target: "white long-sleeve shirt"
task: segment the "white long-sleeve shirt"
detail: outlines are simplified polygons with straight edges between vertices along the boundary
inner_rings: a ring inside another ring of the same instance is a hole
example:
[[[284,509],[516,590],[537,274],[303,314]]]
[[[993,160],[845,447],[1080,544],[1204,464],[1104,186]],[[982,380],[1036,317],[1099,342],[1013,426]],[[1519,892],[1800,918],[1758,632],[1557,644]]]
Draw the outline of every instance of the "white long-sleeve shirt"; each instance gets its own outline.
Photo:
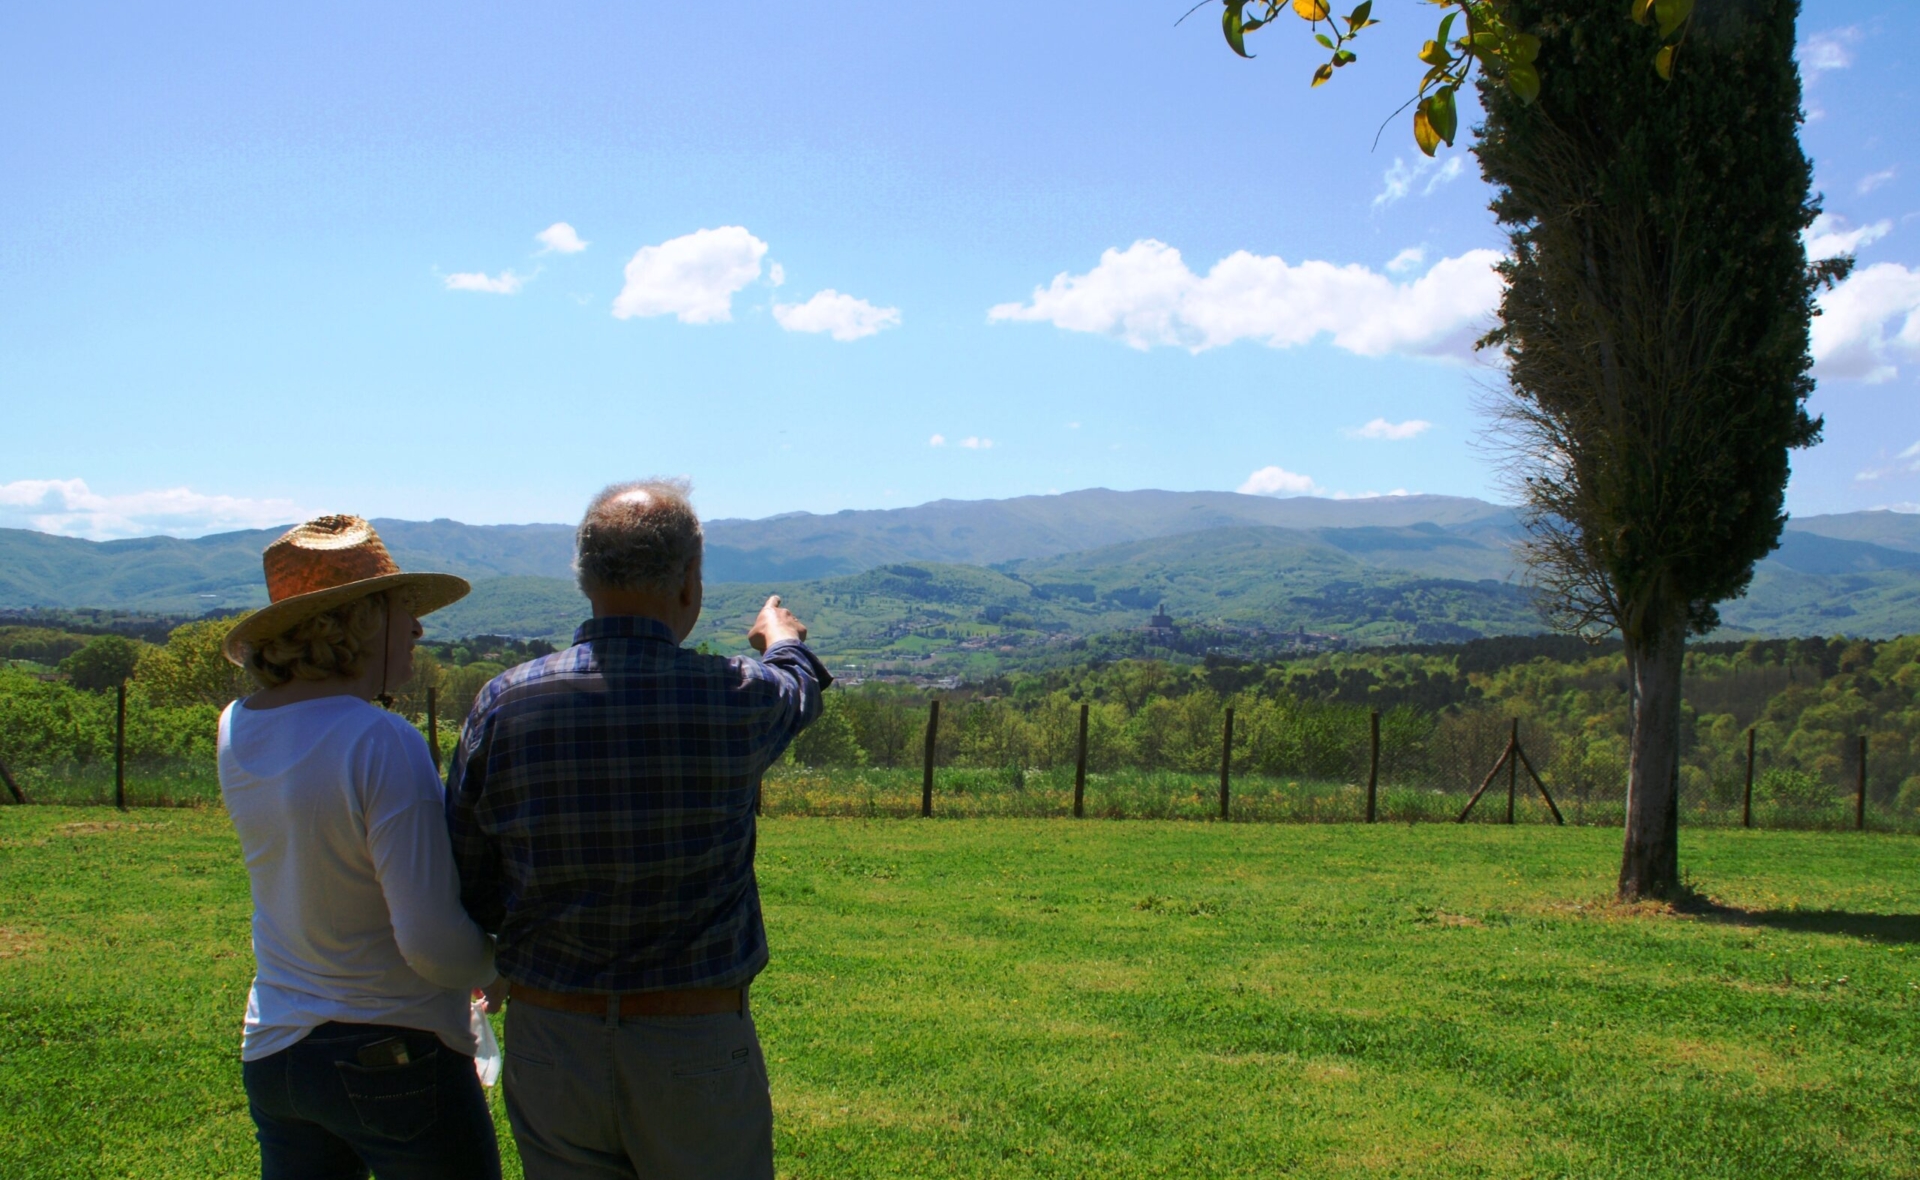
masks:
[[[443,788],[423,739],[408,722],[355,697],[333,696],[258,711],[236,701],[220,717],[218,760],[222,796],[240,838],[254,900],[253,943],[257,966],[244,1025],[242,1059],[257,1060],[286,1048],[326,1021],[389,1024],[434,1032],[450,1049],[473,1055],[469,992],[495,979],[492,943],[463,910],[444,817]]]

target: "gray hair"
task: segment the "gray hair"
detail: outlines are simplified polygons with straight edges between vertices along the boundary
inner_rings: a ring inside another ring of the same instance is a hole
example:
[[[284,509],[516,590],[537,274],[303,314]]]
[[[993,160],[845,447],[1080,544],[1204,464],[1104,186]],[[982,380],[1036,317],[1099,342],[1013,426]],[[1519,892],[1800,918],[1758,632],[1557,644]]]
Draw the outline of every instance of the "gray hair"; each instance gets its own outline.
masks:
[[[650,479],[612,485],[601,491],[590,504],[576,533],[575,573],[582,591],[589,593],[602,590],[671,593],[679,589],[692,562],[700,556],[703,546],[703,529],[689,501],[690,483],[683,479]]]

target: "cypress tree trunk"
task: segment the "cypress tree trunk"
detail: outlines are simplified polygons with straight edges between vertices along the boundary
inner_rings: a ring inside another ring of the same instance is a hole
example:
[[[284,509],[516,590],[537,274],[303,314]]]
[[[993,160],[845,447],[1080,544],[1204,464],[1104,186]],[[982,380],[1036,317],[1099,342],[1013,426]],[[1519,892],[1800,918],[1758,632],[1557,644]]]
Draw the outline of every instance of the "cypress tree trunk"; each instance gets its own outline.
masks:
[[[1644,635],[1628,641],[1626,651],[1632,691],[1629,777],[1622,862],[1617,893],[1624,900],[1671,897],[1679,886],[1677,784],[1686,611],[1669,606],[1664,618]]]

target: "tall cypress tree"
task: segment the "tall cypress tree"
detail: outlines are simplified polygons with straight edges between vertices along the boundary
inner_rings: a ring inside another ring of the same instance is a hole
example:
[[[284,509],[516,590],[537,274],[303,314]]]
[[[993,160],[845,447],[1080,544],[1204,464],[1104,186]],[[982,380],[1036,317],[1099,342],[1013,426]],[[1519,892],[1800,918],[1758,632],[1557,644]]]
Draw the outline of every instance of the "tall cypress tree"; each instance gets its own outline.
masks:
[[[1533,573],[1567,627],[1620,632],[1630,668],[1632,732],[1625,845],[1618,890],[1623,899],[1669,895],[1678,887],[1677,794],[1682,668],[1686,637],[1717,625],[1716,604],[1746,592],[1756,562],[1779,543],[1790,450],[1816,443],[1822,424],[1807,415],[1809,322],[1819,284],[1842,275],[1845,264],[1809,265],[1800,236],[1818,210],[1810,194],[1811,166],[1799,146],[1800,85],[1793,54],[1798,0],[1700,0],[1668,82],[1647,67],[1654,34],[1623,19],[1621,7],[1587,0],[1509,0],[1508,20],[1540,37],[1538,99],[1523,104],[1508,88],[1482,81],[1486,123],[1475,151],[1497,195],[1492,209],[1512,239],[1500,327],[1488,336],[1509,361],[1501,430],[1526,510]]]

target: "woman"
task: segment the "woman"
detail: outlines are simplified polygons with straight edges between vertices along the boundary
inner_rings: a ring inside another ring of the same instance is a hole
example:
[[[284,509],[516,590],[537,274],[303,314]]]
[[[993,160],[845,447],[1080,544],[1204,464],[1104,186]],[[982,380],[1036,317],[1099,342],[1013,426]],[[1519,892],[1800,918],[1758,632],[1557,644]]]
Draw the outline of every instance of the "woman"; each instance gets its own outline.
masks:
[[[369,1169],[381,1180],[492,1180],[500,1175],[492,1121],[473,1064],[472,991],[495,980],[492,943],[463,911],[443,813],[443,789],[423,738],[407,721],[370,703],[410,679],[420,617],[467,594],[468,583],[450,575],[401,573],[366,520],[328,515],[296,527],[267,547],[263,559],[271,605],[242,620],[226,638],[225,655],[251,672],[262,688],[222,713],[218,749],[222,796],[241,841],[251,883],[256,974],[248,1000],[242,1048],[243,1078],[268,1180],[365,1180]]]

